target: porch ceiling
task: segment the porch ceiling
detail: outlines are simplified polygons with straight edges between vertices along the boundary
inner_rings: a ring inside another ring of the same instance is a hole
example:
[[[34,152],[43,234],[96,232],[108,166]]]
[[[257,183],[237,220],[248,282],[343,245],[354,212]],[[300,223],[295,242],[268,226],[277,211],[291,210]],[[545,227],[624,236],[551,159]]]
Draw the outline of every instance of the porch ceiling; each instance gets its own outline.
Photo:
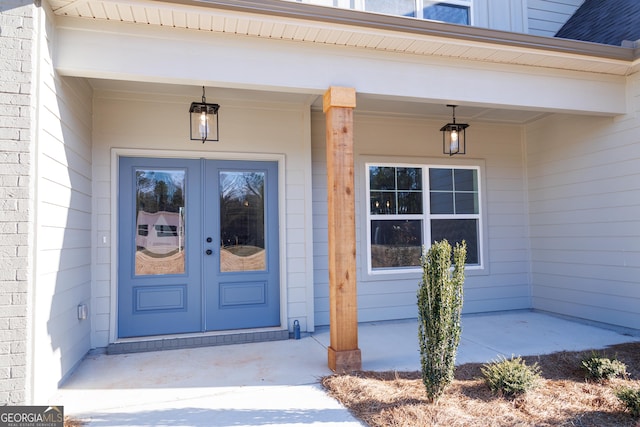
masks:
[[[566,70],[583,71],[620,76],[632,74],[640,69],[640,61],[637,49],[626,48],[506,32],[348,10],[277,0],[184,0],[162,1],[134,0],[48,0],[56,15],[101,20],[235,34],[263,38],[353,47],[417,55],[426,55],[494,63],[521,65]]]

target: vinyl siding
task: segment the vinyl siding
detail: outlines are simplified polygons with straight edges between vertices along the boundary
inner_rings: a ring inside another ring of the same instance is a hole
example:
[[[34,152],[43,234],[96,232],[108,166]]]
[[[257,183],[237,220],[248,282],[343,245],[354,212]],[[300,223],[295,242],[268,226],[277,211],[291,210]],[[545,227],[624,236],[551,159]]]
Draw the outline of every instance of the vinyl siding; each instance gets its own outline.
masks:
[[[474,5],[475,13],[478,18],[474,24],[478,26],[485,26],[491,29],[515,32],[525,32],[526,18],[524,6],[526,0],[474,0]],[[485,20],[489,25],[482,25]]]
[[[628,80],[631,90],[629,115],[611,118],[552,116],[527,127],[527,162],[528,166],[531,232],[533,307],[562,314],[635,329],[640,329],[640,195],[640,102],[639,77],[637,73]]]
[[[354,134],[356,173],[356,229],[359,321],[373,321],[416,317],[416,294],[420,280],[420,273],[408,273],[385,276],[369,274],[367,270],[366,228],[365,162],[369,159],[384,162],[392,161],[427,164],[459,164],[482,165],[484,198],[486,203],[485,230],[486,258],[485,269],[481,271],[466,270],[464,313],[472,313],[525,308],[530,307],[528,234],[521,126],[472,124],[469,131],[473,136],[463,160],[442,155],[439,129],[442,123],[426,120],[379,115],[371,116],[355,113]],[[329,293],[328,277],[326,159],[324,135],[324,115],[314,112],[312,123],[313,167],[314,271],[316,323],[325,326],[329,321]]]
[[[66,377],[91,347],[90,320],[77,320],[77,305],[87,304],[91,315],[92,203],[91,160],[92,91],[86,80],[62,78],[55,73],[49,55],[55,36],[52,24],[52,17],[47,10],[43,44],[50,49],[43,49],[44,56],[40,60],[40,71],[37,144],[36,253],[34,324],[34,402],[44,402],[62,379]]]
[[[528,33],[534,35],[546,36],[553,37],[557,32],[567,21],[571,17],[585,0],[528,0]]]

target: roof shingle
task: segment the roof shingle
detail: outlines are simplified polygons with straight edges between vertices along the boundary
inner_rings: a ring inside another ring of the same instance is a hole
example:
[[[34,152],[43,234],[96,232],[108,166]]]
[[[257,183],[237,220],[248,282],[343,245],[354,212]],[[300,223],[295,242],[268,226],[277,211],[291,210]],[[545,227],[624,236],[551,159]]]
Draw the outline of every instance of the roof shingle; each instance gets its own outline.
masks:
[[[640,41],[640,0],[586,0],[556,34],[555,37],[585,41],[604,44],[620,46],[623,41]]]

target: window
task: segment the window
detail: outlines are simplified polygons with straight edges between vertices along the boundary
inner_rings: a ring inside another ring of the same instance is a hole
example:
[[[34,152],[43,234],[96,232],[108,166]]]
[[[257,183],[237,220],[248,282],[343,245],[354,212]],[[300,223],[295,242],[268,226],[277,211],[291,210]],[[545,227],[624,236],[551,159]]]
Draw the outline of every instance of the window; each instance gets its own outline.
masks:
[[[431,221],[430,227],[431,235],[431,242],[447,239],[451,244],[465,240],[467,244],[467,264],[478,265],[479,261],[478,241],[480,216],[479,211],[478,170],[473,169],[429,168],[430,207]]]
[[[393,15],[416,17],[416,0],[364,0],[364,9],[365,11],[381,13]]]
[[[350,9],[400,16],[410,17],[466,25],[471,25],[471,16],[472,0],[458,0],[440,1],[418,0],[295,0],[299,2]]]
[[[464,240],[467,244],[467,266],[481,266],[481,219],[479,177],[479,167],[445,167],[439,166],[367,164],[367,189],[369,196],[369,206],[367,214],[369,268],[372,273],[419,268],[423,244],[446,239],[453,245]]]
[[[155,225],[155,229],[158,237],[174,237],[178,236],[178,231],[177,226],[167,225]]]
[[[424,1],[422,12],[422,18],[432,20],[465,25],[471,25],[469,10],[470,12],[470,6],[467,1],[460,4],[453,4],[445,2]]]

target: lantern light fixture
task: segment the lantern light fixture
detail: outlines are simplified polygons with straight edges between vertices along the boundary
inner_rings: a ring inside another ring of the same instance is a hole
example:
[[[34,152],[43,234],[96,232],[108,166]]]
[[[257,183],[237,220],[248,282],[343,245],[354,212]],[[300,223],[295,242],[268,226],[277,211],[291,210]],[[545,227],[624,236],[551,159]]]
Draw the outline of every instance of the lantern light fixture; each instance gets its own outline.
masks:
[[[219,141],[218,112],[220,105],[206,102],[205,89],[203,85],[202,102],[192,102],[189,110],[190,116],[190,139],[202,141],[203,144],[206,141]]]
[[[452,122],[445,125],[440,129],[443,136],[443,154],[447,154],[451,156],[458,154],[466,154],[466,130],[469,126],[469,124],[463,123],[456,123],[455,112],[456,105],[447,104],[447,107],[452,107]]]

